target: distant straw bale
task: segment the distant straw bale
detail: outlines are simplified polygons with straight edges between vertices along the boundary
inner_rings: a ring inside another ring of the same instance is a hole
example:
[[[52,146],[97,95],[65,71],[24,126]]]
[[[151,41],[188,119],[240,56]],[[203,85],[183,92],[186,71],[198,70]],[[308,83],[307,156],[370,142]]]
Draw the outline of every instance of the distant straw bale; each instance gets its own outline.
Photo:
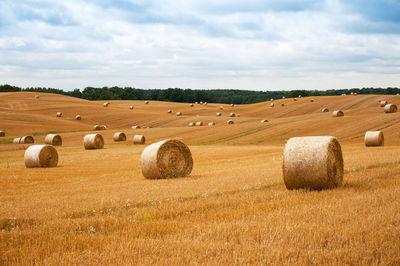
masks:
[[[19,136],[18,138],[14,138],[13,141],[14,144],[19,144],[20,143],[20,139],[21,139]]]
[[[287,97],[283,96],[282,95],[282,99],[285,99]]]
[[[236,116],[235,113],[233,113],[233,112],[229,114],[229,117],[235,117]]]
[[[229,120],[228,119],[227,124],[234,124],[234,121],[233,120]]]
[[[335,137],[329,136],[314,136],[312,137],[296,137],[289,139],[284,148],[283,165],[283,177],[285,185],[287,189],[316,189],[316,190],[333,188],[342,184],[343,176],[343,158],[340,144]]]
[[[141,167],[143,175],[146,179],[162,179],[188,176],[191,172],[193,167],[193,159],[190,150],[182,141],[168,139],[150,145],[145,148],[141,156]]]
[[[56,115],[58,117],[62,117],[62,112],[57,112]]]
[[[94,128],[94,130],[106,130],[107,127],[104,125],[95,125]]]
[[[116,132],[115,134],[114,132],[113,139],[115,142],[126,141],[126,134],[122,132]]]
[[[145,136],[143,135],[134,135],[133,142],[135,144],[145,144]]]
[[[195,123],[195,126],[203,126],[203,122],[199,121]]]
[[[138,129],[142,128],[138,125],[135,125],[130,128],[134,129]]]
[[[329,112],[329,109],[328,108],[324,108],[323,107],[322,112]]]
[[[217,111],[216,116],[221,116],[221,114],[222,113],[218,112]]]
[[[208,126],[214,126],[216,124],[214,122],[210,122],[209,121]]]
[[[234,104],[230,104],[231,107],[234,107]]]
[[[104,146],[104,140],[101,134],[89,134],[84,136],[84,148],[87,149],[102,149]]]
[[[56,134],[49,134],[47,135],[46,136],[44,142],[46,144],[56,146],[62,146],[62,139],[60,135]]]
[[[82,119],[80,115],[76,115],[75,120],[81,120]]]
[[[397,112],[397,106],[394,104],[387,104],[386,106],[385,104],[384,111],[386,113],[393,113]]]
[[[207,105],[208,103],[209,102],[204,102],[204,105]]]
[[[176,115],[177,116],[181,116],[183,114],[181,112],[177,112]]]
[[[35,99],[39,99],[41,97],[39,95],[35,95]]]
[[[298,95],[298,98],[302,98],[302,95]]]
[[[108,107],[109,103],[108,102],[104,102],[106,103],[103,103],[103,107]]]
[[[56,167],[58,163],[58,153],[56,149],[51,145],[32,145],[25,151],[24,158],[25,165],[27,168],[48,167]]]
[[[310,99],[310,102],[314,102],[314,99]]]
[[[189,106],[192,107],[195,105],[192,103],[191,102]]]
[[[334,112],[333,110],[332,116],[335,117],[340,117],[344,116],[344,113],[340,110],[335,110]]]
[[[27,144],[34,143],[34,138],[31,136],[24,136],[20,138],[19,143],[23,144]]]
[[[200,104],[203,105],[203,103],[204,102],[200,101]]]
[[[5,132],[2,130],[0,130],[0,137],[5,136]]]
[[[281,103],[281,106],[284,107],[286,105],[283,103]]]
[[[262,122],[260,123],[265,123],[269,121],[265,119],[264,119],[260,121]]]
[[[167,112],[168,113],[172,113],[172,110],[169,109]]]
[[[149,101],[145,101],[145,104],[149,104]]]
[[[294,101],[297,101],[297,98],[293,98]]]
[[[130,109],[132,110],[134,108],[133,105],[130,105],[129,108]]]
[[[382,132],[380,131],[367,131],[365,134],[364,143],[365,141],[365,146],[384,146],[384,136]]]
[[[219,109],[222,110],[223,110],[223,106],[220,106]]]
[[[193,122],[191,122],[187,125],[190,127],[194,126],[196,124]]]
[[[386,100],[381,100],[380,103],[380,107],[384,107],[388,104]]]
[[[274,103],[272,103],[274,102],[270,103],[270,107],[274,107]]]
[[[195,104],[198,104],[198,102],[195,102]]]
[[[269,100],[272,102],[275,100],[272,98]]]

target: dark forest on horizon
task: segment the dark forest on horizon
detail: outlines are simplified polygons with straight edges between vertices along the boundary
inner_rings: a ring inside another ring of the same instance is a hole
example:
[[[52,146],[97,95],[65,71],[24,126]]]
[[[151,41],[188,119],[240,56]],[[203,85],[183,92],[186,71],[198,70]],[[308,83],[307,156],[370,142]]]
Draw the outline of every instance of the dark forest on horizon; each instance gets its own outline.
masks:
[[[200,102],[200,101],[231,104],[247,104],[267,101],[271,99],[279,99],[283,97],[292,98],[297,97],[300,95],[304,97],[309,96],[331,96],[354,93],[361,94],[385,94],[394,95],[400,93],[400,89],[395,87],[381,88],[363,88],[341,89],[317,90],[266,91],[236,90],[238,89],[212,89],[208,90],[172,88],[166,89],[142,89],[130,87],[104,87],[100,88],[92,87],[87,87],[82,90],[76,89],[70,91],[66,91],[59,89],[52,88],[32,87],[22,88],[6,84],[0,86],[0,92],[12,92],[27,91],[60,94],[90,100],[152,100],[178,102]]]

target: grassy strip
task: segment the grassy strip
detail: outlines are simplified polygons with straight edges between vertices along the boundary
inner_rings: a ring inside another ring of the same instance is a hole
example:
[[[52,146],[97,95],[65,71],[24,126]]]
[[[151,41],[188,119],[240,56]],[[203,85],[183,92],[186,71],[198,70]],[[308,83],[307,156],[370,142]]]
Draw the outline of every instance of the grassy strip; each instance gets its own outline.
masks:
[[[78,130],[74,131],[56,131],[40,132],[35,132],[31,135],[36,136],[40,136],[50,134],[68,133],[82,132],[91,131],[89,130]]]
[[[3,138],[5,139],[0,139],[0,144],[8,144],[13,142],[13,138]]]
[[[345,171],[345,173],[354,173],[361,172],[366,170],[380,168],[384,168],[388,166],[396,166],[400,164],[400,161],[398,160],[396,160],[396,161],[380,163],[363,167],[358,168]]]

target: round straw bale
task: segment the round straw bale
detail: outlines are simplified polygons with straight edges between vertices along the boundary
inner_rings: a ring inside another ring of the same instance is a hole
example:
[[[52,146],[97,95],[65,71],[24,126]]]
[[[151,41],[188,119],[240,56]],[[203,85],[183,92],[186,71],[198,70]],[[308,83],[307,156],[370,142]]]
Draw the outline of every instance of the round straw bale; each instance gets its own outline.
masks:
[[[195,105],[192,103],[188,106],[193,107]]]
[[[382,132],[380,131],[367,131],[365,134],[364,143],[365,141],[365,146],[384,146],[384,136]]]
[[[272,98],[269,100],[272,102],[275,100]]]
[[[143,135],[134,135],[133,142],[135,144],[145,144],[145,136]]]
[[[195,126],[203,126],[203,122],[199,121],[195,123]]]
[[[25,151],[24,158],[25,165],[27,168],[44,167],[56,167],[58,163],[58,153],[56,149],[51,145],[32,145]]]
[[[222,110],[223,110],[223,106],[220,106],[219,109]]]
[[[177,116],[181,116],[183,114],[181,112],[177,112],[176,115]]]
[[[172,110],[169,109],[167,112],[168,113],[172,113]]]
[[[203,103],[204,102],[200,101],[200,104],[203,105]]]
[[[283,165],[283,177],[285,185],[287,189],[298,189],[302,188],[309,189],[323,189],[332,188],[341,185],[343,177],[343,158],[340,144],[335,137],[329,136],[314,136],[312,137],[296,137],[289,139],[284,148]]]
[[[234,107],[234,104],[230,104],[231,107]]]
[[[126,141],[126,137],[125,133],[121,132],[116,132],[115,134],[114,132],[113,139],[116,142],[122,141]]]
[[[5,136],[5,132],[1,130],[0,131],[0,136]]]
[[[84,136],[84,141],[83,139],[85,149],[102,149],[104,146],[104,140],[101,134],[88,134]]]
[[[385,104],[384,111],[386,113],[393,113],[397,112],[397,106],[394,104],[387,104],[386,106]]]
[[[61,146],[62,144],[62,139],[60,135],[56,134],[48,134],[45,138],[45,139],[44,143],[50,145],[57,146]]]
[[[270,103],[270,107],[274,107],[274,103],[272,103],[274,102]]]
[[[222,113],[218,112],[217,111],[216,116],[221,116],[221,114]]]
[[[145,104],[149,104],[149,101],[145,101]]]
[[[18,137],[20,138],[14,138],[13,141],[14,144],[19,144],[20,143],[20,139],[22,138]]]
[[[132,110],[134,108],[133,105],[130,105],[129,108],[130,109]]]
[[[76,115],[75,119],[77,120],[81,120],[81,116],[80,115]]]
[[[281,106],[284,107],[286,105],[283,103],[281,103]]]
[[[133,126],[130,128],[134,129],[138,129],[142,128],[138,125],[134,125],[136,126]]]
[[[35,99],[39,99],[41,97],[39,95],[35,95]]]
[[[214,122],[210,122],[209,121],[208,126],[214,126],[216,124]]]
[[[231,113],[230,112],[229,117],[235,117],[236,116],[235,113]]]
[[[298,95],[298,98],[301,98],[302,96],[303,95]]]
[[[30,143],[34,143],[34,138],[31,136],[23,136],[22,138],[21,136],[19,143],[26,144]]]
[[[269,121],[265,119],[264,119],[260,121],[262,122],[260,123],[265,123]]]
[[[310,99],[310,102],[314,102],[314,99]]]
[[[388,104],[386,100],[381,100],[380,103],[380,107],[384,107]]]
[[[287,97],[283,96],[282,95],[282,99],[285,99]]]
[[[58,117],[62,117],[62,112],[57,112],[56,115]]]
[[[353,95],[355,93],[352,92],[349,94]]]
[[[145,148],[141,156],[141,167],[144,177],[148,179],[154,179],[182,177],[188,176],[191,172],[193,167],[193,159],[190,150],[182,141],[168,139],[150,145]]]
[[[297,101],[297,98],[293,98],[294,101]]]
[[[204,102],[204,105],[207,105],[208,103],[209,102]]]
[[[106,130],[106,126],[104,125],[95,125],[94,128],[94,130]]]
[[[332,116],[335,117],[340,117],[344,116],[344,113],[340,110],[335,110],[334,112],[333,110]]]
[[[195,102],[195,104],[198,104],[198,102]]]
[[[322,112],[329,112],[329,109],[328,108],[324,108],[323,107]]]
[[[191,122],[187,125],[190,127],[194,126],[196,124],[193,122]]]
[[[103,103],[103,107],[108,107],[109,103],[108,102],[104,102],[106,103]]]
[[[229,120],[228,119],[227,124],[234,124],[234,121],[233,120]]]
[[[356,92],[352,95],[357,96],[358,94]]]

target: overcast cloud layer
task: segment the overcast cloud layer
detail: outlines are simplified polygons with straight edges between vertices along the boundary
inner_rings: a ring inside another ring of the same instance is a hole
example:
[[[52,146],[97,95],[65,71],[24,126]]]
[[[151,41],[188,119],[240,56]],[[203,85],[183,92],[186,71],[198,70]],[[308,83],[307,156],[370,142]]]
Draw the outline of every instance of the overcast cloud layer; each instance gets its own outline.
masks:
[[[6,83],[23,87],[32,86],[52,87],[66,89],[83,88],[87,86],[129,86],[143,88],[227,88],[265,90],[286,89],[322,89],[364,87],[400,87],[400,1],[396,0],[327,0],[323,1],[303,0],[249,0],[245,1],[225,0],[163,0],[125,0],[109,1],[103,0],[69,1],[0,0],[0,84]]]

